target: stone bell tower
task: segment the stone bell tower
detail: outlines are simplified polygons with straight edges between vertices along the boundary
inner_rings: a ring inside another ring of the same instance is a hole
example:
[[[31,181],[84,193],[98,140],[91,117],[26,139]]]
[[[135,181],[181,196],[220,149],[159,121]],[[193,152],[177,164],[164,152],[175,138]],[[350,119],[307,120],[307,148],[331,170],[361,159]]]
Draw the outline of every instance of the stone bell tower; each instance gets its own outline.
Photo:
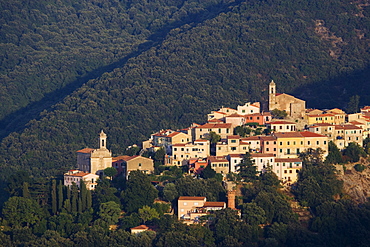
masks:
[[[276,85],[273,80],[272,80],[269,85],[269,111],[271,111],[275,109],[276,107]]]

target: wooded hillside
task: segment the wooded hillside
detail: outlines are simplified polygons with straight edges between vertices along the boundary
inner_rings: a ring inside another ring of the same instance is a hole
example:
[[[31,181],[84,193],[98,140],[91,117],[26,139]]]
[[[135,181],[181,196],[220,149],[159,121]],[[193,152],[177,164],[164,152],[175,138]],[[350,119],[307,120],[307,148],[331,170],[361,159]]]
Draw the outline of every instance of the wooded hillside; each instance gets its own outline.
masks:
[[[60,174],[75,165],[75,150],[87,147],[97,147],[97,134],[103,129],[108,135],[108,145],[114,154],[121,154],[126,146],[146,140],[151,132],[164,128],[186,127],[189,123],[206,121],[204,114],[223,105],[233,107],[244,102],[257,100],[266,101],[266,88],[271,79],[275,80],[278,92],[288,92],[307,100],[308,107],[344,107],[350,96],[357,94],[361,96],[361,104],[369,104],[369,44],[370,8],[366,1],[350,2],[342,0],[320,1],[260,0],[242,1],[139,1],[68,1],[36,1],[38,2],[18,1],[1,1],[2,16],[0,34],[1,70],[0,113],[3,135],[0,151],[0,165],[2,174],[10,174],[13,170],[24,169],[36,176],[46,176]],[[25,126],[21,123],[26,120],[32,120]]]

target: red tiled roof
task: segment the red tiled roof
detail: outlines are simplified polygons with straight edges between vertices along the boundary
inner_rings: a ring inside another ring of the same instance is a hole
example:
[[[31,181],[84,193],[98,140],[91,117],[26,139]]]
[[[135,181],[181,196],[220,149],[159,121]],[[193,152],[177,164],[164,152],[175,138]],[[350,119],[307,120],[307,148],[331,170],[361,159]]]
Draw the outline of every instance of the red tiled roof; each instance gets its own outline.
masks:
[[[205,202],[203,206],[204,207],[225,207],[226,205],[226,203],[224,202]]]
[[[269,124],[294,124],[296,123],[285,121],[273,121],[271,122],[267,123]]]
[[[321,126],[334,126],[332,124],[326,123],[316,123],[314,124],[310,127]]]
[[[245,140],[251,141],[249,140],[259,140],[259,137],[257,136],[250,136],[252,137],[248,137],[242,138],[243,142]]]
[[[243,155],[241,154],[228,154],[229,157],[241,158]]]
[[[168,137],[172,137],[182,133],[183,132],[174,132],[168,135],[166,136]]]
[[[231,123],[222,123],[218,124],[206,123],[206,124],[199,126],[195,127],[198,128],[206,128],[210,129],[215,128],[231,128]]]
[[[240,136],[238,135],[231,135],[226,137],[228,138],[226,139],[240,139]]]
[[[301,137],[303,136],[299,133],[301,132],[276,132],[278,133],[274,133],[274,137],[275,136],[278,138],[292,138]]]
[[[216,162],[228,162],[228,161],[225,156],[209,156],[207,159],[211,162],[215,163]]]
[[[145,225],[141,225],[137,226],[129,229],[134,230],[145,230],[149,229],[149,227]]]
[[[274,154],[270,153],[251,153],[251,156],[254,157],[274,157]]]
[[[71,174],[67,173],[63,175],[67,176],[80,177],[83,177],[91,173],[80,172],[78,173],[74,173],[73,175],[73,173]]]
[[[298,158],[275,158],[275,162],[303,162]]]
[[[304,137],[325,137],[327,136],[315,133],[308,131],[304,131],[302,132],[298,132]]]
[[[334,116],[334,114],[326,113],[325,114],[321,114],[307,115],[310,117],[321,117],[330,116]]]
[[[276,137],[272,136],[259,136],[259,139],[263,141],[272,141],[276,140]]]
[[[354,125],[334,125],[335,127],[335,129],[345,129],[343,130],[348,129],[363,129]]]
[[[228,116],[226,116],[227,118],[234,117],[243,117],[245,116],[235,113],[233,114],[232,114]]]
[[[205,197],[199,197],[185,196],[181,196],[177,199],[180,200],[204,200],[207,198]]]
[[[91,148],[86,148],[82,149],[75,152],[82,153],[90,153],[95,150]]]

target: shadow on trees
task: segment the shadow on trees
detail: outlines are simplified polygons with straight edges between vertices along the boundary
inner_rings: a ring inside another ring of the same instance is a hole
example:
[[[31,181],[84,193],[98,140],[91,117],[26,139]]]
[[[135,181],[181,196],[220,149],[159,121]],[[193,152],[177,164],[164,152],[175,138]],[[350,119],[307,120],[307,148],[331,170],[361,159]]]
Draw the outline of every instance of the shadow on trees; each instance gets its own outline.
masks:
[[[47,94],[40,100],[29,104],[29,105],[10,114],[4,117],[2,121],[0,121],[0,140],[7,136],[12,132],[19,132],[23,130],[28,122],[34,119],[38,120],[40,117],[40,113],[44,110],[51,110],[53,105],[63,100],[67,96],[79,88],[90,80],[100,77],[105,73],[111,72],[117,68],[123,67],[129,59],[136,57],[150,49],[159,45],[164,41],[167,35],[172,29],[181,27],[186,24],[190,25],[190,29],[207,20],[215,17],[221,13],[228,13],[232,8],[244,1],[238,0],[231,3],[227,3],[219,4],[209,7],[198,13],[188,15],[178,21],[172,23],[161,28],[147,38],[147,41],[137,46],[137,49],[118,61],[91,71],[85,75],[70,83],[64,87]]]

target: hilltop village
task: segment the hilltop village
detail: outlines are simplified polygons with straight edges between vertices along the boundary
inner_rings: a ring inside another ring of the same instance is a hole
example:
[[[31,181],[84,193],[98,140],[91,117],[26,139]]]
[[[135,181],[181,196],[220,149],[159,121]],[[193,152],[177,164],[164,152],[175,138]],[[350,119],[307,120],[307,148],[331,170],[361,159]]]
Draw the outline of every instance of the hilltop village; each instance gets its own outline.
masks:
[[[227,208],[235,208],[235,191],[226,180],[228,174],[239,174],[240,166],[247,152],[259,175],[269,170],[275,173],[283,186],[289,187],[297,181],[299,172],[302,168],[302,162],[300,154],[309,150],[321,149],[324,159],[328,154],[328,148],[329,142],[333,142],[341,150],[345,149],[351,143],[355,143],[362,147],[364,138],[369,137],[370,125],[370,107],[361,108],[361,113],[347,114],[342,110],[337,108],[323,110],[306,108],[306,102],[291,95],[283,93],[277,93],[277,86],[272,80],[269,86],[269,98],[268,111],[261,111],[261,104],[257,102],[240,105],[235,109],[224,107],[207,115],[207,121],[202,124],[193,123],[187,128],[177,130],[165,129],[152,134],[149,139],[143,142],[139,155],[112,157],[112,153],[107,148],[107,136],[102,130],[99,136],[99,149],[86,148],[77,151],[77,169],[71,170],[64,174],[64,185],[71,186],[75,182],[79,187],[82,180],[89,190],[94,190],[100,175],[103,175],[106,168],[115,168],[117,172],[115,176],[121,176],[128,180],[130,172],[138,170],[148,174],[154,173],[155,163],[153,159],[140,155],[146,152],[154,153],[162,150],[164,158],[162,166],[186,168],[188,175],[197,178],[207,167],[215,171],[224,181],[228,191],[228,202],[208,202],[206,197],[190,197],[179,195],[177,210],[177,218],[194,222],[209,211]],[[147,230],[146,226],[140,226],[137,230],[143,229]]]

